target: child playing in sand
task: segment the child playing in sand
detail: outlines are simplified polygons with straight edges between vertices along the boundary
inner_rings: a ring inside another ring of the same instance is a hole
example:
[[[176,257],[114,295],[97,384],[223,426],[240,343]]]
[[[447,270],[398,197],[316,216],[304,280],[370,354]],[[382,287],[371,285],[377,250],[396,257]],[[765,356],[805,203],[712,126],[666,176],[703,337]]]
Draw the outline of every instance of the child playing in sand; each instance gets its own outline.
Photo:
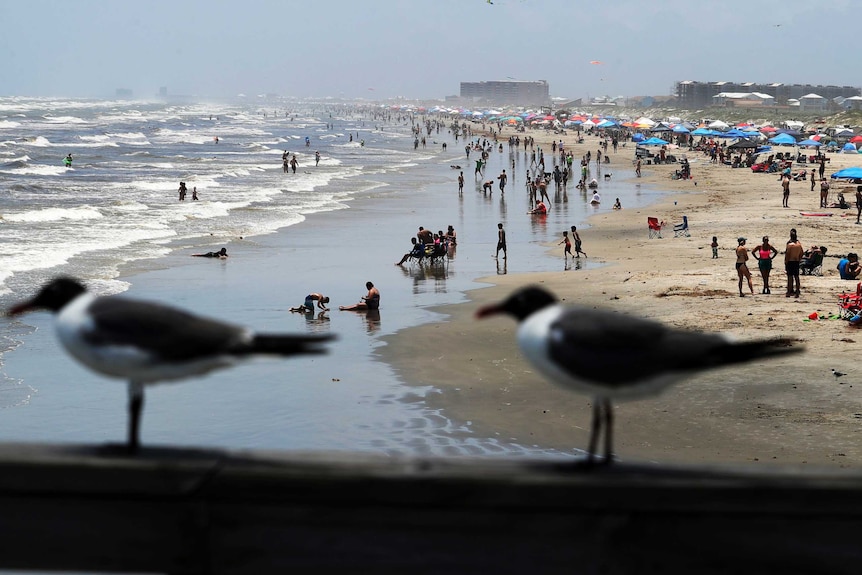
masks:
[[[713,236],[711,245],[712,251],[712,259],[717,259],[718,257],[718,246],[717,237]]]

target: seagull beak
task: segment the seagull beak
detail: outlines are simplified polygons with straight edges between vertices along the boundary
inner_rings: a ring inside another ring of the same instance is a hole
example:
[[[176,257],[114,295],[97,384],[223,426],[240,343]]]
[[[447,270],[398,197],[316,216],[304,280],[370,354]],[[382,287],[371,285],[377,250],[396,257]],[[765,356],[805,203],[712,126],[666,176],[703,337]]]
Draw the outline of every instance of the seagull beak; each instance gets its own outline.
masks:
[[[28,301],[21,302],[9,308],[6,313],[7,317],[11,317],[19,315],[33,310],[36,306],[32,300],[26,300]]]
[[[492,304],[481,308],[476,312],[475,317],[479,319],[485,318],[490,316],[499,314],[505,311],[500,304]]]

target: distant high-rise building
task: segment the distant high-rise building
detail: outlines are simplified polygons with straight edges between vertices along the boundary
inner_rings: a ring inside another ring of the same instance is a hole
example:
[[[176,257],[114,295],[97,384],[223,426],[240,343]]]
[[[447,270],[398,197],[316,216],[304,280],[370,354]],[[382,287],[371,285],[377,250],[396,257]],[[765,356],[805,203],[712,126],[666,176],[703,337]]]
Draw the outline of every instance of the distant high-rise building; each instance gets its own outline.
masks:
[[[712,105],[714,97],[721,93],[760,93],[767,94],[775,98],[775,105],[786,105],[789,99],[798,99],[808,94],[815,93],[829,100],[838,97],[845,98],[862,95],[862,90],[858,87],[846,86],[770,83],[766,84],[754,83],[679,81],[676,85],[677,102],[679,106],[689,109],[708,107]]]
[[[460,97],[478,102],[496,105],[525,105],[542,106],[550,104],[549,87],[548,81],[500,81],[460,82]]]

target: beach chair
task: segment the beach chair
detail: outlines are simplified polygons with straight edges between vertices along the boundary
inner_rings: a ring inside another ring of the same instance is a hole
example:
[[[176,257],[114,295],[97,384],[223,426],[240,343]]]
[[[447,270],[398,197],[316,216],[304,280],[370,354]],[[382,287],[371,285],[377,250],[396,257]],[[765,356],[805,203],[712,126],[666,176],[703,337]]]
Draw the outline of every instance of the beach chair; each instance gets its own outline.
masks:
[[[678,237],[682,236],[686,237],[690,237],[690,235],[688,223],[687,216],[683,216],[683,223],[674,225],[673,232],[674,230],[674,237]]]
[[[853,317],[862,310],[862,282],[859,282],[855,292],[841,292],[838,297],[839,314],[843,319],[848,319]]]
[[[662,223],[656,218],[652,217],[648,217],[649,239],[658,238],[662,238],[661,233]]]
[[[823,276],[822,267],[824,255],[821,251],[817,251],[811,254],[810,259],[803,259],[800,263],[800,274],[804,275]]]

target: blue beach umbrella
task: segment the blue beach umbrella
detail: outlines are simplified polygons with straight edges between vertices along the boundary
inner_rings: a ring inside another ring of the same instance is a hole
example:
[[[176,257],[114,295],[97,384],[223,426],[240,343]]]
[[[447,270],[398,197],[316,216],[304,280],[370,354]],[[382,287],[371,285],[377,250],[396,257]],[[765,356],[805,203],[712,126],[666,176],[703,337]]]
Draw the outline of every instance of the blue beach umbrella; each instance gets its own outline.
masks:
[[[851,167],[836,172],[831,175],[831,179],[850,179],[854,180],[858,179],[862,179],[862,167]]]
[[[821,143],[815,140],[810,139],[806,139],[797,143],[798,146],[809,146],[818,147],[822,145]]]
[[[793,136],[786,133],[783,133],[768,140],[774,144],[778,144],[780,145],[785,144],[796,145],[796,140]]]

